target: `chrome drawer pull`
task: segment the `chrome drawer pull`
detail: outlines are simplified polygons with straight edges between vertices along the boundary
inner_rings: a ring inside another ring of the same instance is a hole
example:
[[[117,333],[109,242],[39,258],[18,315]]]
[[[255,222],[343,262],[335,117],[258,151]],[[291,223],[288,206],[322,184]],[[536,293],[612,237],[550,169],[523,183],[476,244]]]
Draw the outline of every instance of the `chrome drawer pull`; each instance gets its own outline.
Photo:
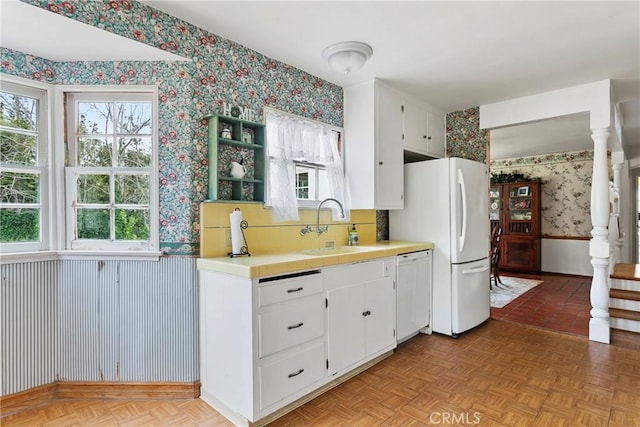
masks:
[[[288,326],[288,330],[290,330],[298,328],[303,326],[303,323],[302,322],[296,325]]]
[[[294,373],[289,374],[288,377],[288,378],[292,378],[299,375],[304,372],[304,369],[298,369],[300,370]]]
[[[300,287],[296,289],[291,289],[287,290],[287,293],[291,293],[298,292],[303,290],[303,287]]]

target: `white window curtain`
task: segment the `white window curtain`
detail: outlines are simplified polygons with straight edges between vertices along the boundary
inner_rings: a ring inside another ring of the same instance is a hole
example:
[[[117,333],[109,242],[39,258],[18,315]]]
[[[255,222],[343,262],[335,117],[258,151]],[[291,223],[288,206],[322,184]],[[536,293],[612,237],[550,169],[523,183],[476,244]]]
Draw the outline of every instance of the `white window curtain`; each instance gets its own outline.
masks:
[[[343,206],[345,215],[344,219],[339,217],[340,209],[332,204],[334,220],[350,220],[350,197],[341,157],[338,148],[338,134],[329,126],[270,110],[266,110],[267,156],[269,160],[269,199],[272,209],[272,216],[275,221],[299,220],[296,190],[296,169],[294,161],[306,161],[318,164],[324,164],[326,169],[330,188],[330,196],[340,201]]]

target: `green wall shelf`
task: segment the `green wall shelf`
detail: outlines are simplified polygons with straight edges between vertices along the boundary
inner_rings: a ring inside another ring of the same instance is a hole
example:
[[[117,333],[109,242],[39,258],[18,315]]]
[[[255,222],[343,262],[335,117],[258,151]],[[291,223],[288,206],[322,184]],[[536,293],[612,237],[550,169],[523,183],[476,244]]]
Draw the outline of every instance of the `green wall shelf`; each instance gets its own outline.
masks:
[[[208,121],[208,128],[209,150],[208,165],[209,179],[208,200],[219,200],[221,183],[227,182],[231,184],[231,200],[238,201],[249,201],[264,202],[265,155],[264,151],[265,139],[265,124],[252,122],[236,118],[219,115],[211,115],[205,117]],[[246,178],[235,178],[227,175],[229,170],[221,169],[220,160],[221,146],[230,146],[252,152],[254,168],[252,172],[248,171]]]

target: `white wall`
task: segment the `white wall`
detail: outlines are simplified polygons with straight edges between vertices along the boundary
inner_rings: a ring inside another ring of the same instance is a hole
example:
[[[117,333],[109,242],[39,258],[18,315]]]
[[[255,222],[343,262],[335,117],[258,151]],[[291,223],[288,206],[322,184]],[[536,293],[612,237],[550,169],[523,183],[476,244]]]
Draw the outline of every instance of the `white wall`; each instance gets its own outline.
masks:
[[[589,248],[589,240],[553,239],[549,239],[541,238],[541,271],[547,272],[589,276],[593,276],[593,268],[590,263]]]

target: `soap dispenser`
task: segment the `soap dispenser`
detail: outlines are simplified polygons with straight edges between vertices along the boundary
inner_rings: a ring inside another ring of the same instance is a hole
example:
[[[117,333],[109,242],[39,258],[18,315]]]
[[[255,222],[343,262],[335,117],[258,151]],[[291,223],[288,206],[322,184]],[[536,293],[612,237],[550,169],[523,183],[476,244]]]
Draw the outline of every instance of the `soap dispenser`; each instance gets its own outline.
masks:
[[[350,246],[354,246],[358,244],[359,237],[358,236],[358,231],[356,230],[355,223],[354,225],[353,223],[352,228],[349,232],[348,241],[348,245]]]

